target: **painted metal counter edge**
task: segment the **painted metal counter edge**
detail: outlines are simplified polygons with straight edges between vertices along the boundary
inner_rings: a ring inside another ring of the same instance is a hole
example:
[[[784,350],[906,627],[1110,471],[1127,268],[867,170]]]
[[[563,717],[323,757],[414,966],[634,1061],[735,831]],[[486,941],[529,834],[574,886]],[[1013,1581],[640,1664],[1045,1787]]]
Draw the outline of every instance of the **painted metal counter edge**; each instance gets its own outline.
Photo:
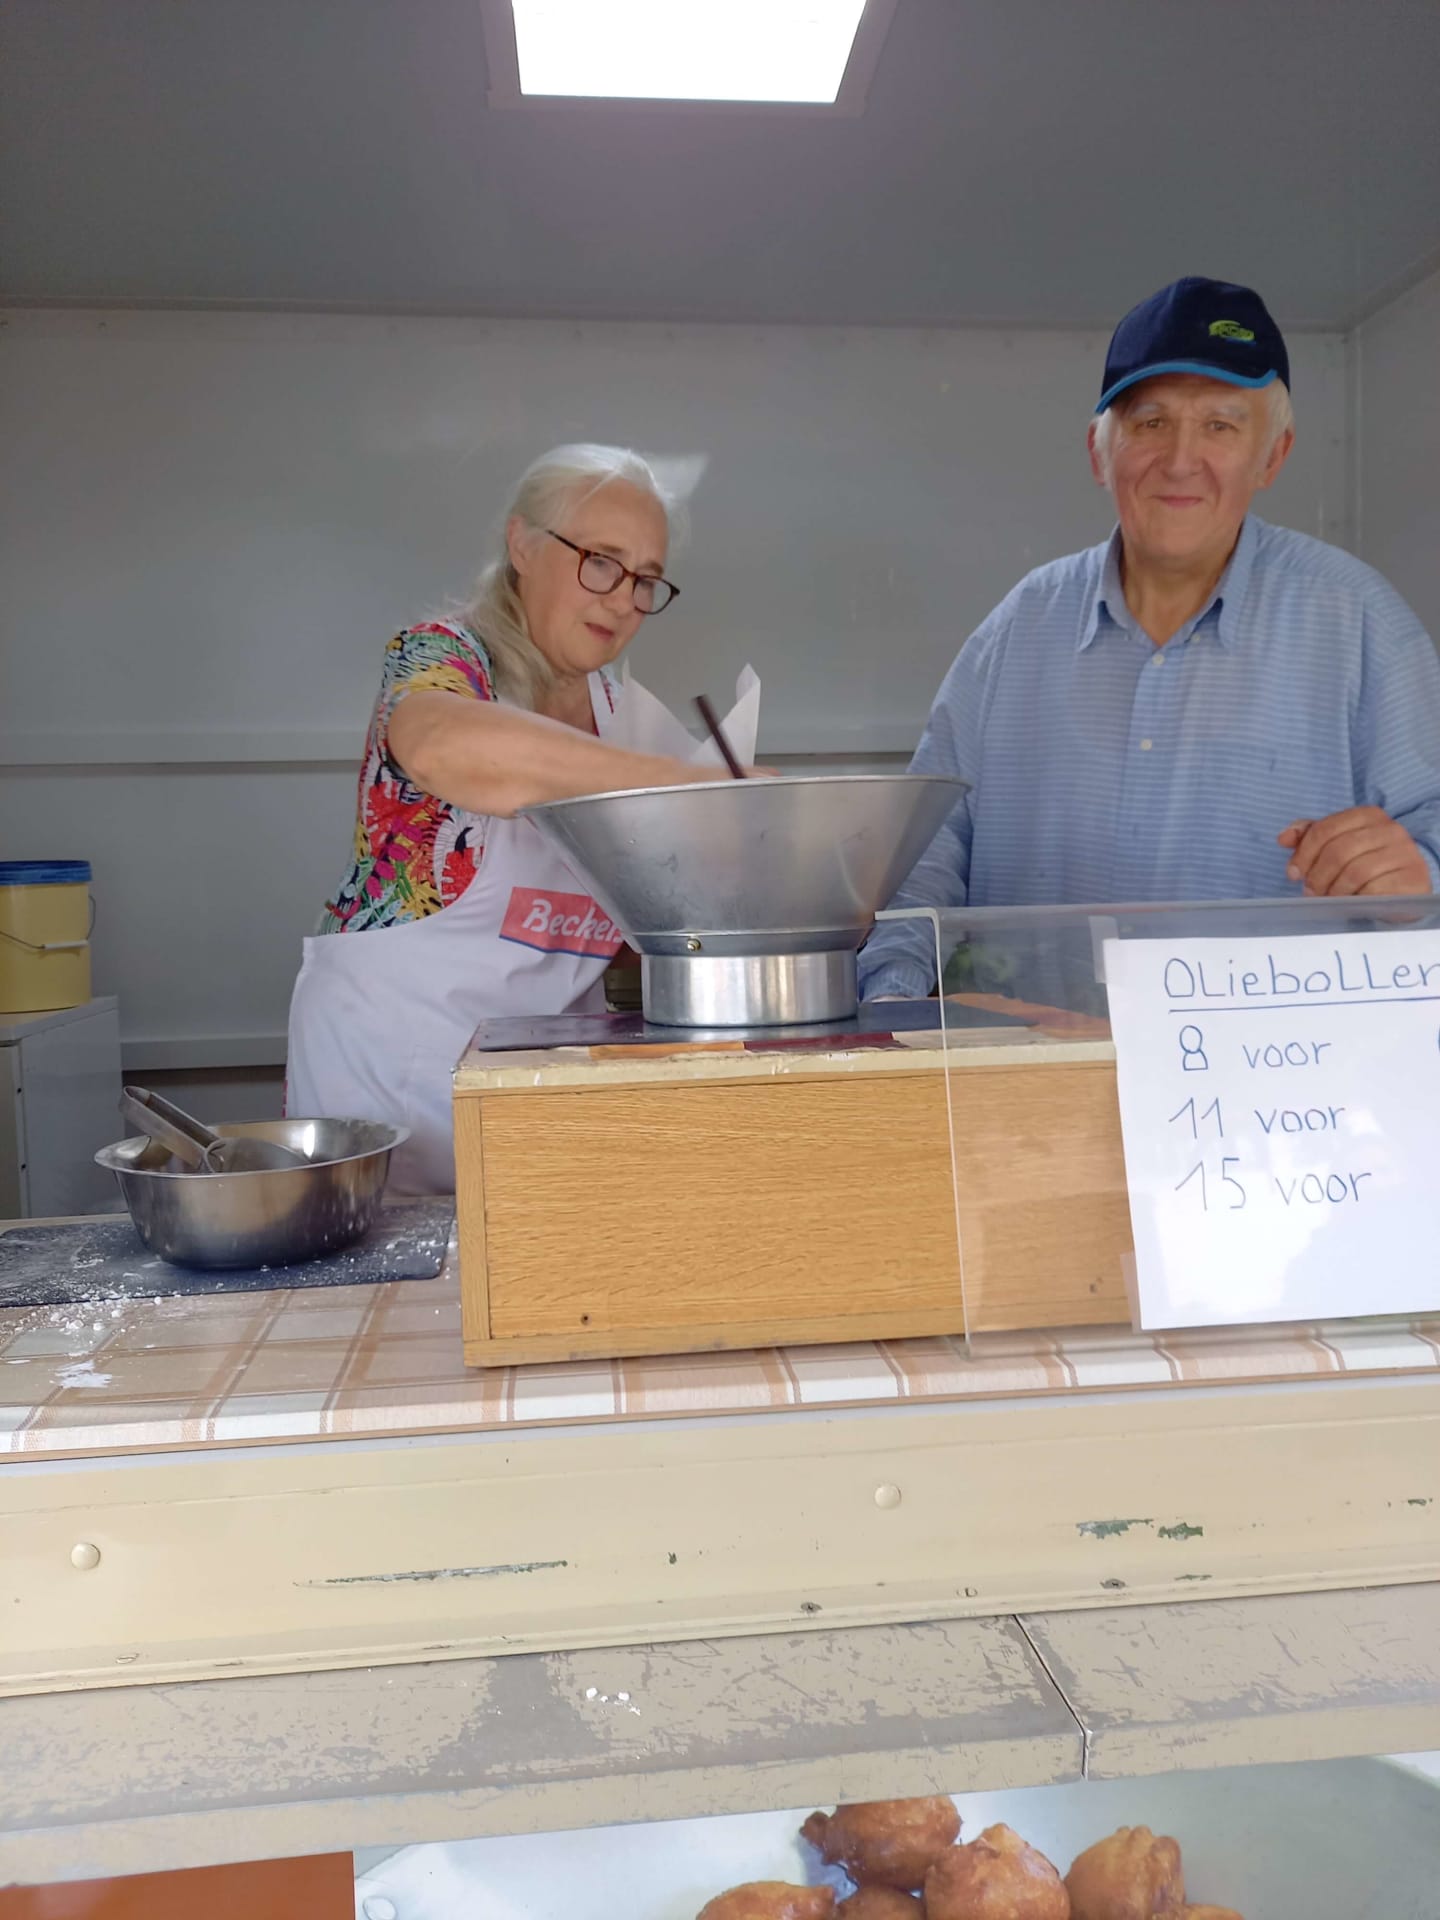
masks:
[[[0,1701],[0,1831],[6,1833],[0,1884],[60,1880],[319,1851],[828,1803],[836,1800],[1146,1775],[1181,1768],[1363,1755],[1440,1743],[1440,1585],[1348,1593],[833,1632],[211,1683]]]
[[[1402,1379],[1130,1392],[1124,1395],[839,1411],[467,1436],[12,1465],[0,1477],[0,1556],[7,1592],[0,1695],[204,1678],[215,1673],[345,1667],[868,1624],[1427,1582],[1440,1579],[1440,1379]]]
[[[838,1798],[1073,1780],[1080,1776],[1081,1732],[1014,1619],[737,1639],[330,1674],[260,1678],[0,1701],[0,1825],[4,1870],[23,1879],[74,1878],[267,1855],[820,1803]]]

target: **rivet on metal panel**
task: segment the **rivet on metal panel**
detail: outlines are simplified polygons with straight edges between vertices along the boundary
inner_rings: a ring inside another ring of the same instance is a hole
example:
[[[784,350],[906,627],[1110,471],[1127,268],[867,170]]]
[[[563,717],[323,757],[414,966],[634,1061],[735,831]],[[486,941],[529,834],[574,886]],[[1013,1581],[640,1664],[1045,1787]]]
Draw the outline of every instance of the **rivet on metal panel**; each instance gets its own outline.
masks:
[[[901,1490],[894,1484],[886,1483],[875,1488],[874,1501],[878,1508],[889,1510],[899,1506],[902,1499]]]
[[[78,1570],[85,1571],[92,1570],[99,1565],[101,1558],[100,1550],[91,1542],[80,1542],[73,1546],[70,1553],[71,1564]]]

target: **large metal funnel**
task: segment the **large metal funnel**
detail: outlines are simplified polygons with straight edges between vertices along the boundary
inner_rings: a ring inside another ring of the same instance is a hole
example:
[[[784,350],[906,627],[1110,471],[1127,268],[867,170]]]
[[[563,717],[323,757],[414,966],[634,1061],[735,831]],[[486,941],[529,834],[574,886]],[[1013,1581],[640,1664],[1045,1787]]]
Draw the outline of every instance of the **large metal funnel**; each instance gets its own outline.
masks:
[[[654,1020],[691,1025],[755,1025],[840,1019],[855,1013],[854,956],[874,921],[967,788],[963,781],[907,774],[757,778],[603,794],[537,806],[524,814],[576,870],[644,958],[646,1012]]]

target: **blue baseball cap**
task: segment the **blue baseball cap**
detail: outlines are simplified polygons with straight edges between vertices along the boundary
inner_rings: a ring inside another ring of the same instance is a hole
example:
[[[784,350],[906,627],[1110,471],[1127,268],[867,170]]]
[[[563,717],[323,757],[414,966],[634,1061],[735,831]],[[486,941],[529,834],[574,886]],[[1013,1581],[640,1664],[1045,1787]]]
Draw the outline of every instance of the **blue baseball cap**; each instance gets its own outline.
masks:
[[[1117,326],[1109,346],[1097,414],[1105,411],[1120,393],[1146,378],[1169,373],[1195,374],[1251,389],[1265,387],[1278,379],[1289,384],[1289,361],[1283,338],[1259,295],[1246,286],[1189,276],[1176,281],[1133,308]]]

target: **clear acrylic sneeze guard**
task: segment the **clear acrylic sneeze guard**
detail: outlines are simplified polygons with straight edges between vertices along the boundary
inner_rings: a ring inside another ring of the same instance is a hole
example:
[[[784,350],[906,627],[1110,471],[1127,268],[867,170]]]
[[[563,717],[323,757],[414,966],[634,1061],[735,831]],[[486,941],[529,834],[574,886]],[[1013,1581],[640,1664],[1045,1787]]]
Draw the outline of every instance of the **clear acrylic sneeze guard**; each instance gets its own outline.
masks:
[[[967,1345],[1044,1328],[1243,1329],[1362,1320],[1440,1321],[1440,899],[1297,900],[957,910],[901,917],[930,922],[937,944],[948,1116],[952,1134],[960,1288]]]

